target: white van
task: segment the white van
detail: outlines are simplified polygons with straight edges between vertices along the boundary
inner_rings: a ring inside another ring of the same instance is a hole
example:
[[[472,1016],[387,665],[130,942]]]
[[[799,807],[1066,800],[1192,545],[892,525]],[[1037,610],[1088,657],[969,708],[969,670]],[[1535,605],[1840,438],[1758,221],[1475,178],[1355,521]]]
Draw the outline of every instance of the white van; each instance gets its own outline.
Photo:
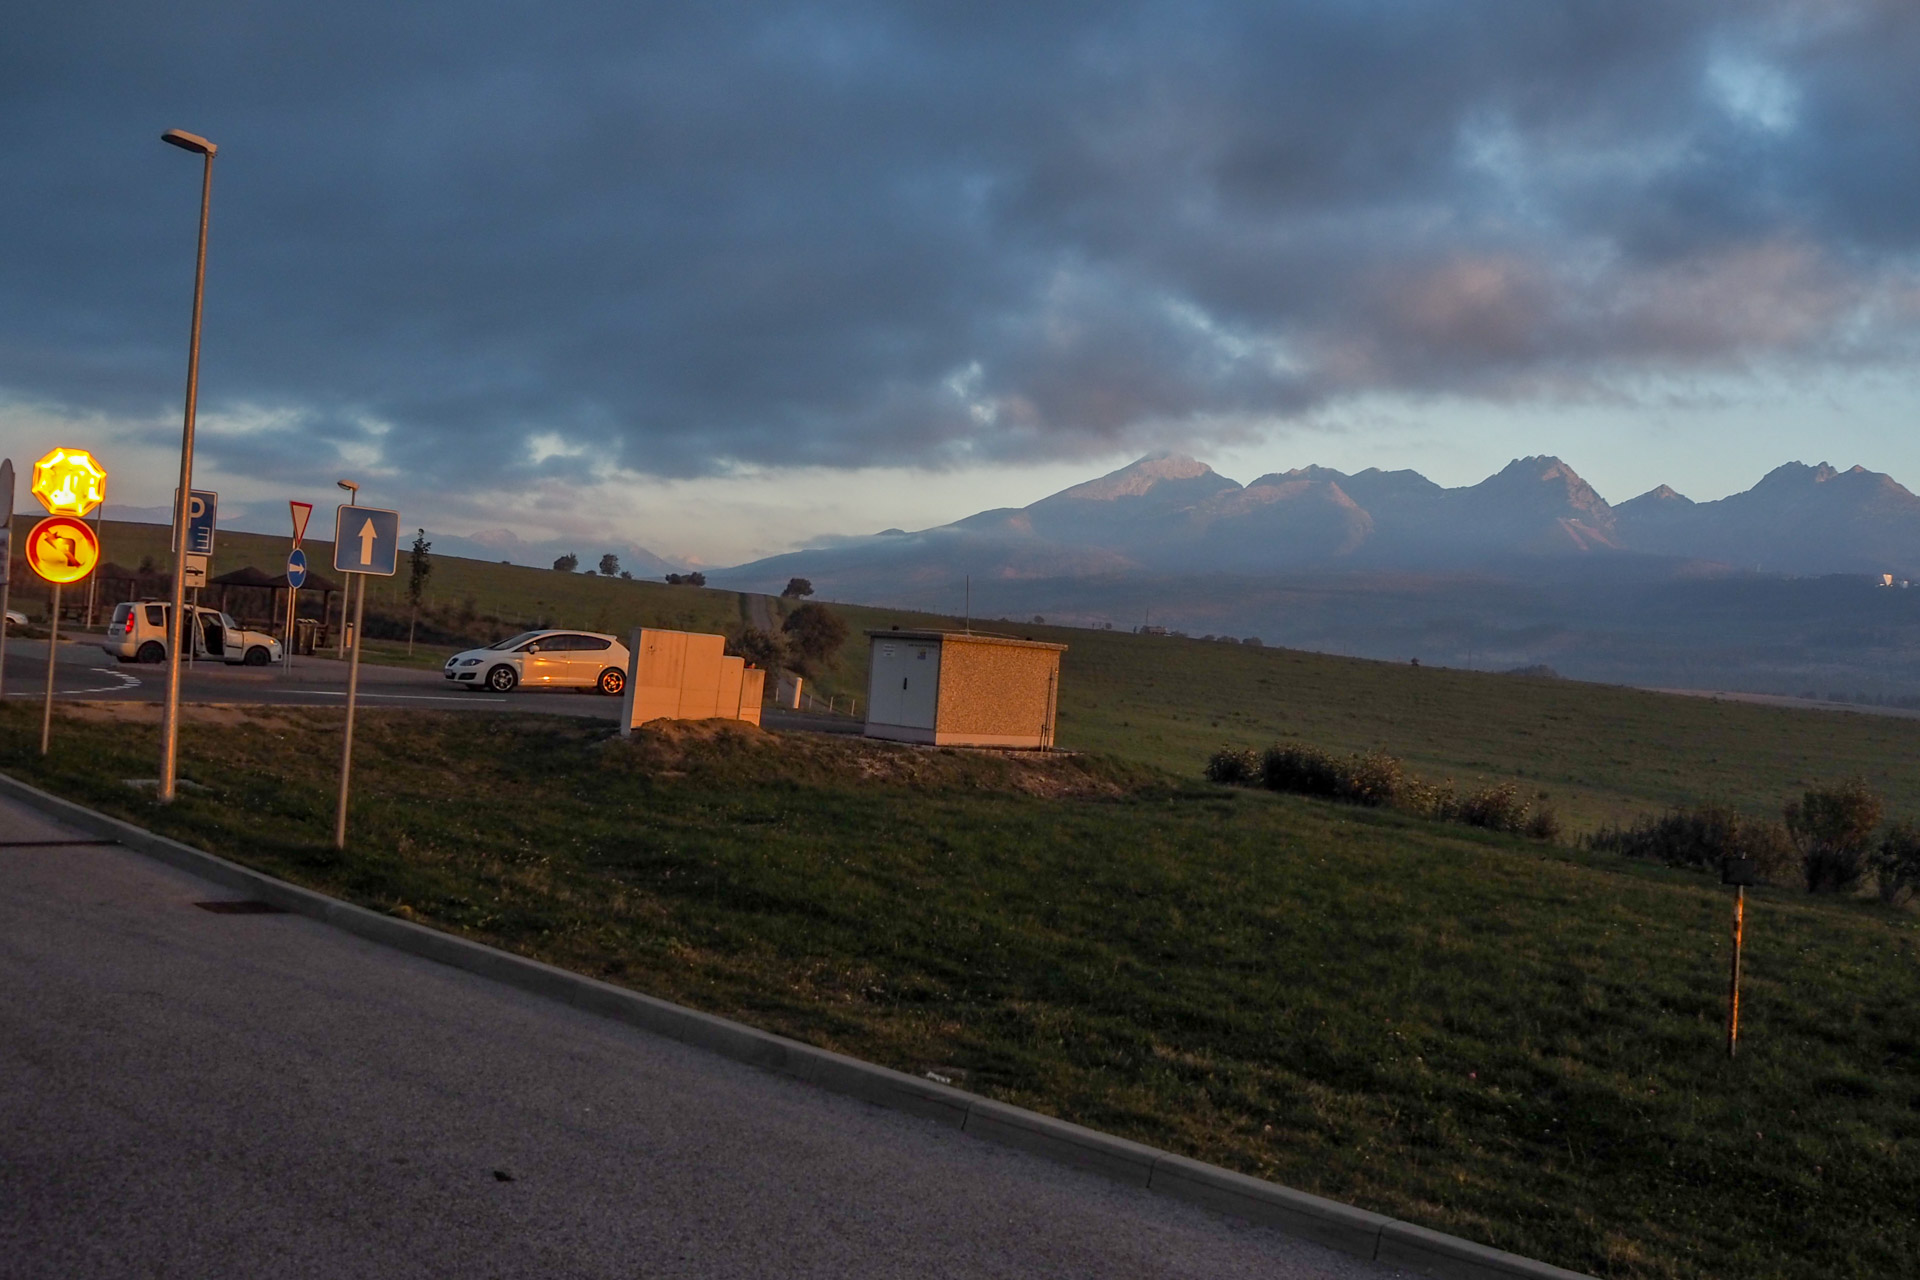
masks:
[[[227,614],[208,608],[190,606],[194,657],[256,667],[281,661],[281,642],[266,633],[242,629]],[[121,662],[159,663],[167,660],[168,622],[171,607],[168,601],[138,601],[116,604],[102,649]]]

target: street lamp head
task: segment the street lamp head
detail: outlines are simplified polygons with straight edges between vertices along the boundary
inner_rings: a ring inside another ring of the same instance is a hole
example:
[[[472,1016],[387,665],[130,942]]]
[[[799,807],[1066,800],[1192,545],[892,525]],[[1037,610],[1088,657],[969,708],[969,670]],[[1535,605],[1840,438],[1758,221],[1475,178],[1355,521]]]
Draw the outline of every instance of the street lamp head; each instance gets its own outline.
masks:
[[[161,136],[163,141],[186,150],[209,157],[214,156],[217,152],[217,146],[206,139],[198,135],[175,129],[164,132]]]
[[[338,480],[336,483],[338,487],[356,494],[359,487],[356,483],[346,480]]]

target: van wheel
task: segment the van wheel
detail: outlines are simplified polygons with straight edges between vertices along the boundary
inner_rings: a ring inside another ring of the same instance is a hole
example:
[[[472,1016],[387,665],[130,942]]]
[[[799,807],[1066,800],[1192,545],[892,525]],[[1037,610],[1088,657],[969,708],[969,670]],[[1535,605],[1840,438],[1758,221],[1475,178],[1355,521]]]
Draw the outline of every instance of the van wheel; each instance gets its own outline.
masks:
[[[271,659],[269,652],[264,646],[253,646],[246,651],[244,659],[244,665],[251,666],[261,666],[268,665]]]
[[[166,653],[165,648],[159,641],[149,641],[140,646],[135,658],[137,662],[148,664],[158,664],[165,661]]]
[[[489,689],[497,693],[506,693],[512,691],[518,683],[518,676],[510,666],[502,664],[496,666],[489,671],[486,678],[486,684]]]
[[[598,680],[598,689],[601,694],[609,696],[618,696],[623,692],[625,685],[625,674],[617,668],[607,668],[600,673]]]

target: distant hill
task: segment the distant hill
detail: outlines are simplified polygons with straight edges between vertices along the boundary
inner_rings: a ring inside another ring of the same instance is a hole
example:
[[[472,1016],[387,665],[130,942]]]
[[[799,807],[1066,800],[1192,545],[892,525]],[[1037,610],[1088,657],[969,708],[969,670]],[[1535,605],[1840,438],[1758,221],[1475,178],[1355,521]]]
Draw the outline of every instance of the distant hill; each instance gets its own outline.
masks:
[[[716,581],[748,589],[776,589],[794,574],[847,598],[883,599],[969,574],[985,580],[1067,579],[1145,573],[1249,574],[1319,572],[1490,573],[1527,578],[1553,572],[1570,557],[1611,562],[1606,572],[1658,578],[1715,567],[1793,574],[1878,573],[1920,578],[1920,498],[1883,473],[1790,463],[1772,471],[1750,490],[1715,502],[1695,503],[1665,485],[1614,508],[1564,461],[1550,456],[1522,457],[1476,485],[1447,489],[1410,470],[1344,472],[1315,466],[1262,476],[1243,486],[1190,456],[1158,454],[1020,508],[1000,508],[919,532],[893,531],[762,560],[709,575]]]

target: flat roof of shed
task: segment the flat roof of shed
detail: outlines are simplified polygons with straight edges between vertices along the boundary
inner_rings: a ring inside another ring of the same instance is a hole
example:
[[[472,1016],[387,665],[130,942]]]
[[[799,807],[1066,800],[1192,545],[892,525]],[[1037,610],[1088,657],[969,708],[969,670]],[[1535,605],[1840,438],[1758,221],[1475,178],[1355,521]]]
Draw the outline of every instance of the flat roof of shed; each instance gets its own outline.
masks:
[[[865,632],[871,638],[886,638],[968,643],[1039,649],[1065,652],[1067,645],[979,632],[957,632],[938,630],[906,629],[876,629]]]

